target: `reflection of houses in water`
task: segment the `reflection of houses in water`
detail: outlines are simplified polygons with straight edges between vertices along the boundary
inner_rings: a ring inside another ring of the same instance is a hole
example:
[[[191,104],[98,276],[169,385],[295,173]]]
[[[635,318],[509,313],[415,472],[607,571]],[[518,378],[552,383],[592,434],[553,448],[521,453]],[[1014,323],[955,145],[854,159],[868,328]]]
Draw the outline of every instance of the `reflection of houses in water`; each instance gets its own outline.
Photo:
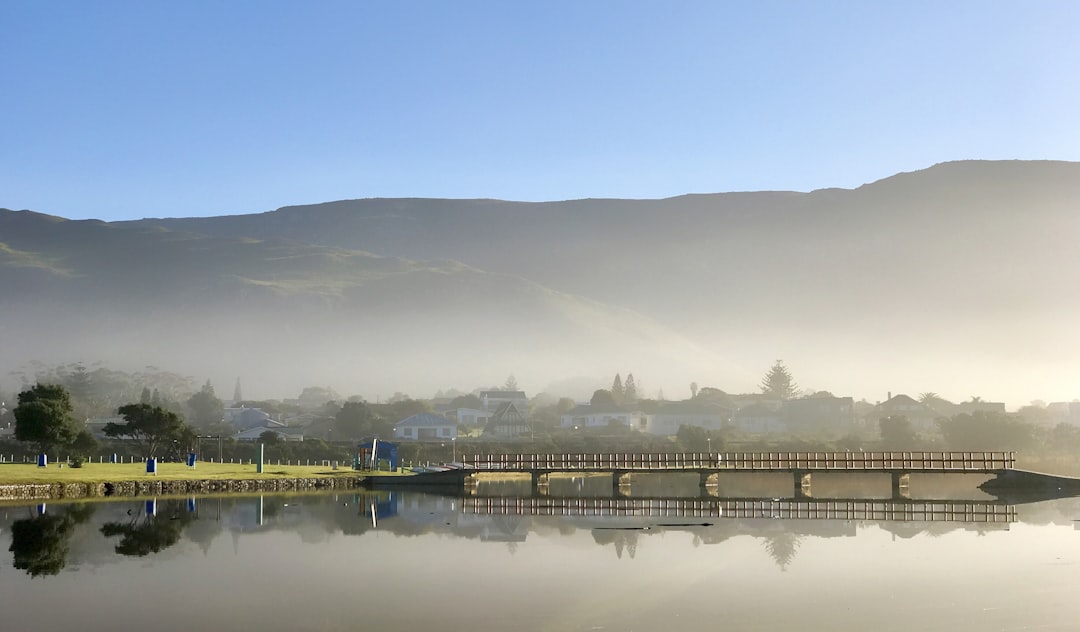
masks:
[[[481,541],[498,542],[525,542],[529,531],[529,524],[526,518],[519,516],[492,516],[481,525],[480,536]]]
[[[630,559],[634,559],[637,551],[639,531],[632,531],[620,529],[593,529],[592,534],[595,543],[603,546],[611,544],[614,548],[618,559],[622,559],[624,551],[627,553]]]

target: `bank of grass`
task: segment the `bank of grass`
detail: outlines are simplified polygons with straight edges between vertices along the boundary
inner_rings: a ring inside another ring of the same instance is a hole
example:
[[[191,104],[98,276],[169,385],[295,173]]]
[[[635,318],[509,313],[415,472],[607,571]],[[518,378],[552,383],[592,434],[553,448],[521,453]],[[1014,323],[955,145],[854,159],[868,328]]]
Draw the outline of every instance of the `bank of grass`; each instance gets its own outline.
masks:
[[[34,464],[0,463],[0,484],[98,483],[147,480],[224,480],[350,477],[364,476],[364,472],[353,471],[347,464],[336,469],[322,465],[265,465],[262,473],[257,473],[257,466],[253,464],[209,463],[199,462],[194,469],[183,463],[158,463],[156,474],[147,473],[145,462],[119,464],[103,463],[87,463],[77,469],[65,465],[62,469],[55,464],[42,468]]]

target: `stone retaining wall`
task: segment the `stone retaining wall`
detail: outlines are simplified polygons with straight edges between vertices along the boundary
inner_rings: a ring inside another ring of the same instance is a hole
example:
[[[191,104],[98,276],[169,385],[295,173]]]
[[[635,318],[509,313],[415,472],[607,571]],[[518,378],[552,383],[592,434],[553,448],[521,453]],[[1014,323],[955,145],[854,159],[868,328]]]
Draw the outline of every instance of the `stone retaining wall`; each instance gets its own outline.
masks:
[[[124,481],[97,483],[7,484],[0,484],[0,500],[47,500],[115,496],[152,496],[247,492],[279,492],[328,489],[351,489],[359,486],[360,477],[314,477],[308,478],[187,480],[156,480]]]

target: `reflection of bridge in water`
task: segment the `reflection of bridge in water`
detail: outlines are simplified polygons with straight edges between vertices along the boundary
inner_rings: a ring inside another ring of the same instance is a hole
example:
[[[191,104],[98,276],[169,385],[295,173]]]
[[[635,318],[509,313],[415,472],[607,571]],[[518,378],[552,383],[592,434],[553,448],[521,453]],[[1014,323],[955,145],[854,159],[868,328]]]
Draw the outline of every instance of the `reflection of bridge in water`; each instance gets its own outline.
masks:
[[[758,519],[990,523],[1012,523],[1017,521],[1016,507],[998,503],[974,501],[917,501],[838,499],[822,500],[804,499],[666,499],[600,498],[562,498],[539,496],[524,498],[500,497],[470,497],[462,499],[461,513],[477,515],[561,516],[568,517],[624,517],[666,519]]]
[[[658,454],[521,454],[479,455],[465,458],[462,470],[442,473],[446,481],[457,480],[464,486],[470,476],[480,473],[514,473],[529,474],[534,491],[542,491],[552,474],[569,473],[605,473],[611,475],[613,491],[618,496],[620,485],[628,484],[633,474],[696,473],[704,490],[711,478],[729,472],[770,473],[785,472],[793,475],[796,499],[812,497],[811,482],[813,473],[887,474],[891,476],[893,498],[907,498],[910,474],[976,473],[1001,475],[1014,469],[1015,452],[771,452],[766,453],[680,453]]]

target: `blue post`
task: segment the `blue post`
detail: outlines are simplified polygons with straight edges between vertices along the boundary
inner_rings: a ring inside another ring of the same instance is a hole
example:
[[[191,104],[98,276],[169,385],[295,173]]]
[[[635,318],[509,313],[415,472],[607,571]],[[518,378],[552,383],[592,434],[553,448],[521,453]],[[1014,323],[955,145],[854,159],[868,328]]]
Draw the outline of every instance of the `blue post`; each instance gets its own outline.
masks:
[[[187,460],[187,465],[192,468],[195,468],[196,460],[197,456],[195,452],[189,452]]]

